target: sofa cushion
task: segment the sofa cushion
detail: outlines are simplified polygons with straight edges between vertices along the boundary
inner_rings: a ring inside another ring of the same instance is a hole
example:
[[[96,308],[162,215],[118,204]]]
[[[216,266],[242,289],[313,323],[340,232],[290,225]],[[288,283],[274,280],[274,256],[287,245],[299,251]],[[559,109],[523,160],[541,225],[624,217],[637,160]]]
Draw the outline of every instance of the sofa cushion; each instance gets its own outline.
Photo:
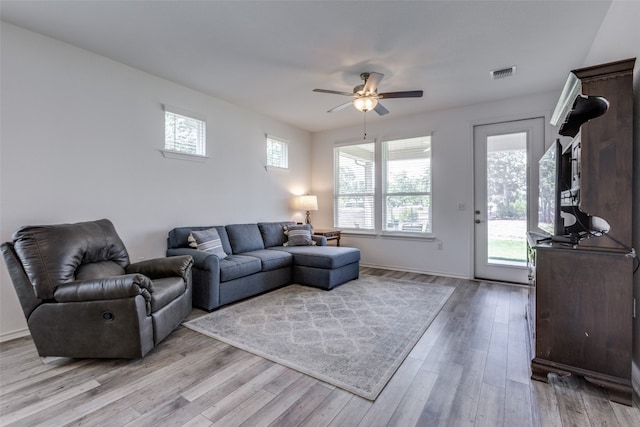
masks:
[[[285,251],[292,254],[294,265],[305,266],[328,269],[335,269],[353,263],[360,261],[360,251],[356,248],[328,246],[295,246],[293,247],[275,247],[269,249],[276,251]]]
[[[276,251],[264,249],[265,250],[252,251],[243,253],[243,255],[255,257],[261,261],[262,266],[261,271],[269,271],[286,267],[291,267],[293,263],[293,256],[287,252],[281,251]]]
[[[240,255],[230,255],[223,259],[220,260],[220,281],[223,282],[250,275],[261,271],[262,265],[261,260],[255,257]]]
[[[267,248],[274,246],[281,246],[287,241],[287,237],[284,233],[284,226],[288,226],[295,225],[295,223],[290,221],[283,222],[268,222],[258,223],[258,227],[260,231],[264,243],[264,247]]]
[[[221,240],[216,228],[211,228],[204,230],[193,230],[188,239],[190,246],[215,255],[221,259],[226,257],[227,255],[223,249]]]
[[[226,226],[226,229],[231,247],[234,254],[258,250],[265,249],[261,234],[257,224],[234,224]]]
[[[282,246],[307,246],[316,245],[316,243],[311,237],[311,227],[308,223],[304,225],[293,225],[284,227],[284,233],[287,237],[287,241]]]
[[[164,278],[153,280],[153,291],[151,294],[151,312],[154,313],[173,301],[185,292],[186,288],[184,280],[180,277],[167,277],[169,278]]]

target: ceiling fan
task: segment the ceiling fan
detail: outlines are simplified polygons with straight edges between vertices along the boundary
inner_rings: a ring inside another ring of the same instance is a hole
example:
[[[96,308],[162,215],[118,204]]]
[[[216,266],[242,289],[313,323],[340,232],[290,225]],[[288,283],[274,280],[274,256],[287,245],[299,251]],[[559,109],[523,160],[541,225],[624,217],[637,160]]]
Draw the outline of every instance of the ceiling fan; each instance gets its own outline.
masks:
[[[326,112],[334,112],[345,108],[352,103],[355,108],[362,112],[366,112],[373,109],[378,115],[384,115],[390,112],[386,108],[379,103],[378,99],[406,98],[423,97],[423,90],[392,92],[378,93],[378,85],[384,76],[384,74],[373,72],[364,72],[359,75],[364,83],[354,87],[352,94],[348,92],[322,89],[312,89],[315,92],[335,94],[353,97],[354,99],[339,105]]]

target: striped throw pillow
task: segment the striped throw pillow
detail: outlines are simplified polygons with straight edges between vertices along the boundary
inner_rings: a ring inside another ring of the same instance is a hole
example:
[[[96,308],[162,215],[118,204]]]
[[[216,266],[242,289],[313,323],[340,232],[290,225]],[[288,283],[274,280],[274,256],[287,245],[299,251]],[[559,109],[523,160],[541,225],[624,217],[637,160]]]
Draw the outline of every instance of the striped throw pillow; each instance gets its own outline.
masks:
[[[284,234],[288,236],[288,240],[282,246],[305,246],[316,245],[316,242],[312,240],[311,235],[311,227],[308,223],[303,225],[296,225],[284,226]]]
[[[227,255],[223,249],[221,240],[216,228],[211,228],[206,230],[192,231],[188,238],[189,245],[194,248],[216,255],[218,258],[223,259],[227,257]]]

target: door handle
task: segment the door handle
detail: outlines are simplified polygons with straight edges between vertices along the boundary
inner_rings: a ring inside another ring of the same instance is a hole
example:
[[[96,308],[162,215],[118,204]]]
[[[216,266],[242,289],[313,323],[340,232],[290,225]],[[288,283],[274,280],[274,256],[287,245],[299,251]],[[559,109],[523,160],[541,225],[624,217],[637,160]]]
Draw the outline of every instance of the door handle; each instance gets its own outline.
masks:
[[[475,223],[478,224],[482,222],[483,221],[479,219],[475,219]]]

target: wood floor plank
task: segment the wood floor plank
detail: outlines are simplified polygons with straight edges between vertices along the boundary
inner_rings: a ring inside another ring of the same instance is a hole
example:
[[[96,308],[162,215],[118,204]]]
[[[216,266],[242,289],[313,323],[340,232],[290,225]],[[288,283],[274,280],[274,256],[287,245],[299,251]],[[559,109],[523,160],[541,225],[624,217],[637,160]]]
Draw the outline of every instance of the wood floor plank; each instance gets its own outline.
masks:
[[[86,396],[85,399],[80,400],[81,403],[74,405],[65,411],[60,411],[56,414],[46,413],[42,414],[41,422],[47,422],[51,425],[65,425],[92,413],[100,410],[114,402],[124,399],[128,399],[128,396],[149,388],[154,386],[155,383],[174,373],[178,373],[193,366],[193,360],[183,357],[172,360],[174,362],[164,365],[158,369],[141,369],[143,376],[136,376],[131,372],[127,372],[125,377],[119,378],[115,381],[112,377],[108,377],[109,381],[101,385],[98,393]]]
[[[236,406],[213,424],[214,426],[221,427],[236,426],[241,424],[254,415],[258,411],[264,407],[276,397],[276,395],[263,389],[261,389]]]
[[[488,352],[493,325],[496,313],[497,305],[496,285],[484,282],[480,282],[478,286],[481,291],[477,303],[479,306],[479,311],[477,316],[474,320],[475,328],[474,333],[469,342],[469,347]]]
[[[70,399],[100,386],[98,382],[94,380],[90,380],[76,386],[72,386],[62,390],[60,390],[55,394],[44,397],[37,401],[31,404],[1,415],[0,416],[0,425],[7,425],[21,420],[33,414],[40,412],[57,405],[61,405]]]
[[[508,324],[498,322],[494,322],[487,355],[487,361],[485,367],[484,378],[484,382],[503,388],[505,387],[507,368],[508,330]]]
[[[315,379],[307,376],[302,376],[284,390],[283,393],[277,395],[274,399],[270,401],[263,407],[239,426],[245,427],[265,427],[269,425],[293,405],[310,389],[319,382]]]
[[[335,418],[336,414],[342,410],[352,398],[352,393],[336,388],[300,423],[300,426],[309,427],[317,427],[326,426]]]
[[[447,421],[453,425],[464,425],[471,424],[475,418],[478,408],[478,404],[483,382],[484,372],[487,356],[486,350],[472,349],[469,355],[468,361],[464,366],[464,372],[455,394],[450,414]]]
[[[66,425],[69,426],[92,426],[101,427],[113,425],[114,426],[123,426],[128,424],[143,415],[131,407],[117,407],[114,405],[108,405],[100,410],[79,418]],[[47,426],[47,421],[43,425]]]
[[[623,426],[633,427],[640,426],[640,410],[638,410],[638,406],[637,402],[634,402],[634,407],[631,407],[613,402],[611,402],[612,409],[616,417],[616,420]]]
[[[441,368],[433,388],[439,391],[430,393],[428,399],[423,408],[418,420],[417,425],[432,426],[447,426],[451,410],[457,390],[459,387],[464,369],[462,365],[450,362],[445,362]]]
[[[534,424],[538,427],[562,427],[562,422],[555,393],[551,385],[540,381],[531,381],[530,392],[531,390],[532,415],[534,420]]]
[[[182,427],[209,427],[213,425],[213,423],[202,415],[197,415],[187,422],[182,425]]]
[[[531,406],[529,385],[508,379],[507,380],[505,390],[505,407],[504,426],[520,426],[522,427],[533,426],[533,416],[531,410]]]
[[[416,425],[424,407],[433,389],[439,374],[425,370],[419,370],[417,374],[399,403],[387,425],[390,426],[403,427]]]
[[[478,410],[474,422],[474,427],[501,427],[499,426],[512,427],[506,425],[504,421],[505,397],[505,388],[488,383],[483,383],[480,394],[478,405]]]
[[[192,358],[185,358],[174,352],[172,353],[176,358],[176,369],[156,378],[148,387],[115,398],[109,403],[95,411],[86,413],[82,417],[75,421],[81,425],[100,425],[100,420],[104,419],[103,414],[116,414],[134,406],[141,417],[156,406],[161,406],[170,401],[180,399],[179,392],[197,382],[201,376],[206,376],[215,372],[224,366],[224,361],[236,354],[238,350],[219,343],[196,350],[191,354]],[[115,370],[108,377],[104,377],[105,382],[101,389],[101,393],[107,393],[111,390],[117,389],[130,382],[130,373],[124,369],[121,373],[121,377],[115,374],[120,370]],[[187,366],[183,365],[187,360],[191,361]],[[100,396],[94,398],[100,403]],[[156,364],[150,365],[159,368]],[[217,363],[212,363],[213,359]]]
[[[245,352],[238,356],[236,360],[232,362],[219,371],[203,380],[197,384],[181,393],[182,397],[189,401],[194,401],[221,383],[224,382],[236,374],[236,372],[246,369],[260,361],[259,356],[254,356]]]
[[[235,391],[242,387],[269,368],[273,366],[273,362],[261,358],[260,361],[242,370],[236,370],[234,375],[228,376],[224,381],[217,384],[209,389],[197,399],[186,405],[181,406],[171,413],[166,415],[162,420],[162,425],[180,425],[187,422],[197,414],[201,414],[205,415],[206,411],[217,405]],[[168,395],[165,401],[170,401],[172,396]],[[256,357],[252,355],[249,357]]]
[[[315,410],[322,401],[332,392],[335,387],[318,382],[310,388],[293,404],[277,418],[270,425],[279,426],[297,426]]]
[[[591,426],[584,403],[576,382],[577,378],[572,376],[560,377],[554,374],[549,374],[549,381],[552,386],[556,396],[563,426]]]
[[[361,273],[455,287],[455,291],[375,402],[370,401],[181,326],[142,359],[118,360],[40,358],[31,339],[24,337],[0,344],[0,424],[21,426],[190,426],[310,426],[319,427],[443,425],[450,426],[479,425],[499,426],[530,425],[546,427],[590,426],[640,426],[640,412],[636,399],[633,408],[610,402],[603,390],[578,377],[560,378],[550,374],[550,384],[530,380],[528,340],[524,315],[528,297],[528,287],[363,267]],[[194,319],[207,313],[195,308],[187,318]]]
[[[216,422],[227,415],[227,413],[231,412],[238,406],[253,396],[285,371],[287,368],[281,365],[274,364],[261,373],[244,384],[201,413],[209,420]],[[268,393],[272,396],[276,395],[272,393]]]
[[[361,397],[353,395],[351,398],[343,408],[331,421],[328,425],[328,427],[332,427],[355,426],[359,425],[366,414],[372,406],[372,402]]]
[[[530,380],[529,371],[528,349],[527,344],[528,336],[525,312],[526,298],[523,298],[522,289],[514,288],[510,293],[508,334],[506,379],[519,382],[523,384],[528,384]]]
[[[36,384],[40,385],[57,377],[65,375],[69,375],[69,372],[87,365],[93,362],[93,359],[69,359],[63,362],[36,372],[27,372],[19,376],[15,376],[11,383],[5,382],[1,382],[2,386],[0,389],[0,399],[7,398],[15,394],[17,390],[22,390],[28,387]]]
[[[606,427],[618,427],[622,426],[626,427],[626,425],[620,423],[616,416],[613,408],[608,398],[608,394],[604,389],[590,386],[584,379],[579,378],[575,378],[581,396],[584,403],[588,419],[593,426]]]
[[[414,359],[406,359],[374,402],[358,425],[364,427],[386,425],[406,392],[407,385],[413,381],[419,370],[421,365],[421,361]]]

